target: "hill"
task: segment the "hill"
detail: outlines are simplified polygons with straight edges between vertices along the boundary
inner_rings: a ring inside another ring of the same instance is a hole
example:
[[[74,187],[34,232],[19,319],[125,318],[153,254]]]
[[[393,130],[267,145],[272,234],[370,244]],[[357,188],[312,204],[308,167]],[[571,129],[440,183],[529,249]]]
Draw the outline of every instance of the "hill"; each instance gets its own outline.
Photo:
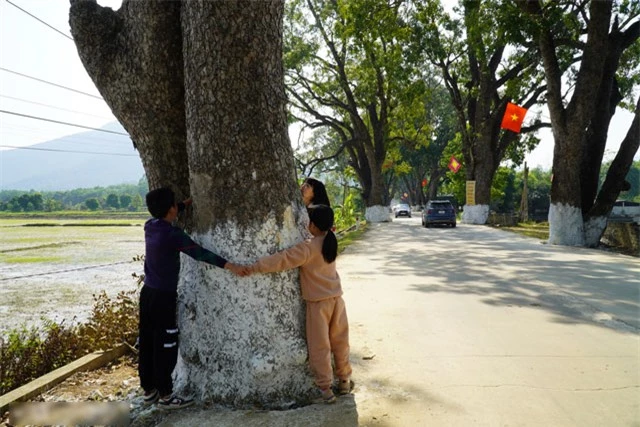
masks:
[[[129,137],[125,136],[97,131],[85,131],[20,149],[16,149],[0,151],[0,190],[32,190],[44,191],[67,190],[79,188],[103,187],[126,183],[136,183],[143,177],[144,172],[140,158]],[[103,129],[117,132],[126,133],[118,122],[106,124]]]

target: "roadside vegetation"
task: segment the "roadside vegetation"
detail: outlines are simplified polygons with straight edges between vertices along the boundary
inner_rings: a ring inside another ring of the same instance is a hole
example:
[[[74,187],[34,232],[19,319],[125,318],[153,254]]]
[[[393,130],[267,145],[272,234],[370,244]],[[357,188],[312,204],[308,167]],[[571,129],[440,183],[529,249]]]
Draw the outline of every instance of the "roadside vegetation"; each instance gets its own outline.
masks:
[[[126,292],[121,292],[113,298],[109,298],[104,292],[94,296],[94,305],[90,318],[86,323],[74,324],[43,319],[40,327],[24,327],[12,330],[5,336],[0,339],[0,394],[4,394],[93,351],[109,349],[124,342],[134,345],[137,335],[137,321],[138,313],[137,290]]]
[[[526,222],[524,223],[519,223],[514,226],[500,226],[499,228],[503,230],[512,232],[523,235],[529,237],[536,238],[542,240],[548,240],[549,236],[549,226],[548,222]]]

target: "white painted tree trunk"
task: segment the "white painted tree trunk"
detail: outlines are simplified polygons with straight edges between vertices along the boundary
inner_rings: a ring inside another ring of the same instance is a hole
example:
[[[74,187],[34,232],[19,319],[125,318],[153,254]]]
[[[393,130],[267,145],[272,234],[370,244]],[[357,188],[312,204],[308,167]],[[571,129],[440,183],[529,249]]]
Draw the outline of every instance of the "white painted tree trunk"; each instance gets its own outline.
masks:
[[[572,246],[584,246],[585,242],[584,222],[581,209],[567,204],[551,204],[549,212],[549,243],[554,244]]]
[[[365,219],[369,222],[373,223],[386,222],[391,222],[392,220],[390,212],[389,206],[375,205],[377,206],[371,206],[366,208],[365,215]]]
[[[228,271],[206,266],[183,255],[179,296],[178,322],[181,336],[179,362],[174,372],[175,388],[178,392],[194,396],[200,400],[211,400],[239,407],[261,404],[273,408],[286,408],[300,402],[300,397],[308,395],[313,386],[313,381],[306,369],[307,348],[304,339],[304,305],[300,295],[297,269],[282,273],[257,275],[239,279]],[[300,207],[292,206],[285,215],[285,224],[278,224],[274,214],[258,229],[242,233],[237,225],[231,222],[218,226],[210,233],[193,235],[195,240],[228,258],[246,263],[271,252],[273,237],[277,236],[280,250],[292,246],[302,239],[296,219],[300,217]],[[249,243],[247,236],[255,236]]]
[[[489,212],[489,205],[473,205],[471,206],[465,205],[463,209],[462,222],[466,224],[486,224],[488,218]]]
[[[590,218],[584,225],[585,229],[585,245],[594,248],[600,245],[600,240],[607,226],[608,220],[608,216],[599,216]]]

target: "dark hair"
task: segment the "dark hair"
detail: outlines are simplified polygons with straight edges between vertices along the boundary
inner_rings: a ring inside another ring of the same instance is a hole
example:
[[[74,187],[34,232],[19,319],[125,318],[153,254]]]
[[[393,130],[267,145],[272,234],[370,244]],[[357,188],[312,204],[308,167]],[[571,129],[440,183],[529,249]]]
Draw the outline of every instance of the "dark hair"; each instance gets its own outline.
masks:
[[[322,253],[324,260],[328,263],[334,262],[337,256],[338,245],[336,236],[331,229],[334,223],[334,214],[332,209],[326,205],[309,205],[308,211],[310,222],[314,224],[320,231],[327,232],[322,247]]]
[[[160,219],[166,216],[170,208],[175,205],[175,194],[170,188],[166,187],[156,189],[152,190],[146,194],[146,204],[151,215],[155,218]]]
[[[314,178],[308,177],[302,182],[308,184],[312,187],[314,196],[310,204],[319,205],[325,205],[329,207],[331,206],[325,186],[322,182]]]

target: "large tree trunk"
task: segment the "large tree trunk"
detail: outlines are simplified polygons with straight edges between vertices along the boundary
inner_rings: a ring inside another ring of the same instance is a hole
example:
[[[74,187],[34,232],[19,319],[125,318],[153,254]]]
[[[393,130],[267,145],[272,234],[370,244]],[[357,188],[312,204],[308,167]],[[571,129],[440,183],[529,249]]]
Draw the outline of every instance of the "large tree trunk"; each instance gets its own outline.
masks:
[[[543,28],[539,36],[539,41],[548,87],[548,102],[555,143],[553,165],[553,176],[549,217],[550,230],[549,243],[576,246],[583,246],[585,242],[585,227],[583,213],[582,164],[584,157],[587,134],[586,130],[596,107],[598,93],[603,81],[605,63],[602,59],[602,53],[607,52],[608,42],[608,33],[612,6],[611,2],[592,1],[589,6],[589,20],[587,38],[572,98],[565,109],[564,105],[562,83],[562,74],[556,54],[556,44],[551,29]],[[541,7],[539,3],[531,2],[526,4],[528,12],[541,15]]]
[[[95,2],[74,0],[70,15],[75,38],[91,76],[116,115],[138,143],[145,168],[157,174],[150,185],[169,185],[193,197],[193,238],[202,245],[233,261],[248,262],[299,242],[307,219],[296,184],[292,153],[287,132],[281,44],[283,1],[224,1],[150,2],[126,1],[118,13],[96,6]],[[192,394],[199,399],[241,406],[281,407],[304,402],[314,386],[305,366],[307,353],[304,338],[304,309],[300,295],[297,270],[237,280],[227,272],[183,257],[179,289],[180,356],[175,373],[175,390]],[[175,176],[188,181],[183,185],[170,180]],[[182,128],[182,137],[177,137],[172,127]],[[170,98],[163,90],[180,95]]]
[[[233,259],[252,261],[257,257],[291,246],[301,239],[298,226],[303,213],[303,205],[297,202],[299,192],[295,181],[293,157],[287,131],[281,43],[283,3],[279,0],[230,2],[192,1],[184,2],[183,17],[187,128],[191,187],[194,200],[196,233],[198,239]],[[304,314],[296,270],[280,274],[262,275],[239,281],[227,274],[191,260],[182,269],[179,322],[184,339],[181,345],[182,362],[177,371],[177,388],[193,390],[201,398],[231,403],[237,406],[255,403],[271,406],[298,400],[312,386],[305,371],[306,347],[303,337]]]
[[[180,27],[180,2],[157,2],[125,0],[118,11],[101,7],[93,0],[71,0],[70,27],[80,57],[88,73],[114,114],[130,135],[140,154],[150,188],[170,185],[180,197],[188,195],[189,186],[188,171],[186,167],[186,133],[185,129],[182,51],[182,37]]]
[[[628,189],[629,184],[625,179],[632,164],[634,156],[637,152],[640,146],[640,98],[639,96],[636,106],[634,118],[626,136],[622,142],[619,151],[610,166],[601,189],[592,208],[589,212],[588,218],[585,222],[585,244],[590,247],[596,247],[599,243],[607,224],[607,219],[620,192]]]

